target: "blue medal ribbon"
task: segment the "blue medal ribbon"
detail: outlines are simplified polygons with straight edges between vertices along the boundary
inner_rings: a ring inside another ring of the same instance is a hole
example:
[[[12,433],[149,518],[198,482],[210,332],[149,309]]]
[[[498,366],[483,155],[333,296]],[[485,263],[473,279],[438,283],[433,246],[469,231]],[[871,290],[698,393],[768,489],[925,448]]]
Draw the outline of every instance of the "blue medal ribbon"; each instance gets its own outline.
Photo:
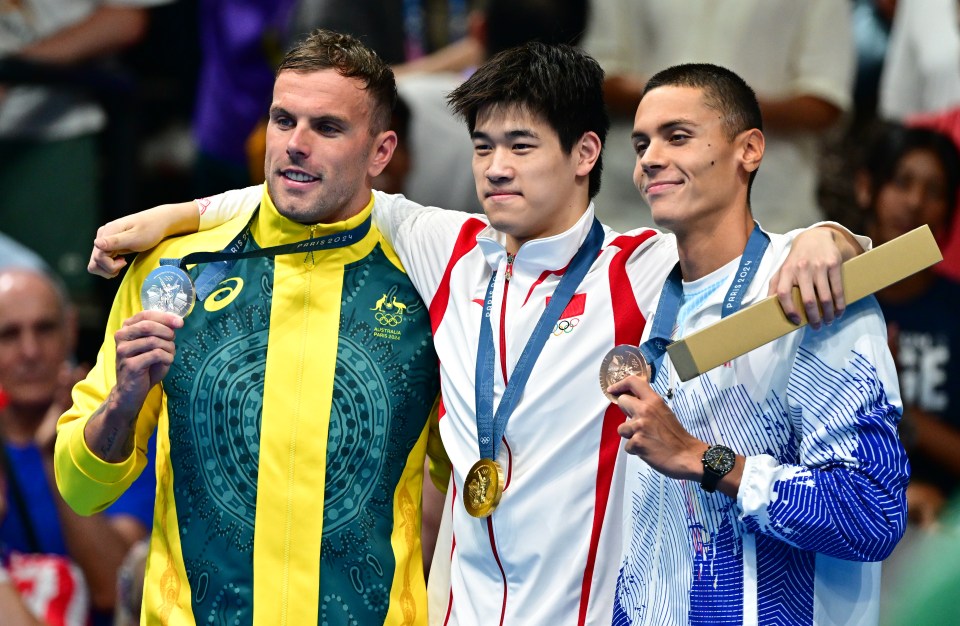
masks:
[[[647,341],[638,347],[651,369],[651,380],[661,364],[672,335],[682,301],[683,293],[681,268],[678,262],[671,271],[662,289],[655,315],[653,327]],[[723,301],[721,316],[723,318],[739,310],[744,296],[754,277],[763,255],[769,243],[769,238],[755,221],[754,226],[743,252],[740,265]]]
[[[496,272],[492,274],[484,301],[476,367],[476,382],[475,395],[479,450],[481,458],[495,460],[509,418],[519,402],[525,385],[536,361],[555,325],[600,251],[604,236],[603,229],[598,220],[594,219],[590,232],[572,260],[540,317],[518,360],[495,414],[493,410],[494,391],[495,349],[490,319]]]

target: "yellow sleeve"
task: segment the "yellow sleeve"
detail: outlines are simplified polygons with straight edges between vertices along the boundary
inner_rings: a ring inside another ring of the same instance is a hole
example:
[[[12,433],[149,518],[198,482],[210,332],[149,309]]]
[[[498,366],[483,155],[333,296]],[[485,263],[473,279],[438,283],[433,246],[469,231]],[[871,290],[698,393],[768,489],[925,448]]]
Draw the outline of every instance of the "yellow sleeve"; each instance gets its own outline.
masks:
[[[439,408],[440,398],[439,394],[430,413],[429,422],[429,430],[427,446],[427,454],[429,461],[429,471],[432,482],[442,493],[446,493],[450,478],[451,470],[451,464],[442,442],[439,429]]]
[[[104,339],[95,365],[85,379],[76,384],[72,391],[73,406],[61,416],[58,422],[54,461],[56,481],[60,492],[66,502],[79,514],[90,515],[105,509],[119,497],[139,475],[146,463],[147,442],[156,426],[163,399],[162,388],[158,385],[149,394],[137,422],[134,450],[129,458],[119,463],[109,463],[99,458],[87,447],[84,436],[84,429],[89,419],[105,400],[116,382],[116,351],[114,333],[125,320],[141,310],[139,292],[143,279],[156,262],[152,254],[147,257],[151,262],[135,261],[125,276],[112,307]]]

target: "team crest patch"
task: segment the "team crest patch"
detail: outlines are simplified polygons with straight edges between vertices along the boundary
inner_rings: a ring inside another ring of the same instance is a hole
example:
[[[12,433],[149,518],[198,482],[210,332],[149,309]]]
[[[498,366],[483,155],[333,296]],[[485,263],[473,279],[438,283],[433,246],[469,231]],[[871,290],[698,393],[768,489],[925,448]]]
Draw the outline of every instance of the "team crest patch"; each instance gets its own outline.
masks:
[[[585,313],[586,293],[580,293],[573,296],[561,315],[559,321],[555,324],[552,332],[554,336],[560,336],[571,333],[579,325],[580,317]],[[546,298],[545,306],[550,304],[550,297]]]
[[[401,332],[400,328],[404,320],[404,316],[407,311],[407,304],[398,300],[395,294],[384,294],[374,304],[371,310],[377,325],[374,331],[374,336],[396,340],[401,338]]]

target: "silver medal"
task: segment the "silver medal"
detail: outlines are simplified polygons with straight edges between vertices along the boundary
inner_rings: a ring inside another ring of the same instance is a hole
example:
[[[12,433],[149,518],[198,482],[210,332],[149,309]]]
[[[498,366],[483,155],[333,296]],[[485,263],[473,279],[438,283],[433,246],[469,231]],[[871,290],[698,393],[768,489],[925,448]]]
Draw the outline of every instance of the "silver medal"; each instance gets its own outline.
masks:
[[[141,302],[143,310],[154,310],[172,313],[185,318],[192,311],[196,298],[194,285],[186,272],[175,266],[160,266],[150,272],[144,281],[141,291]]]

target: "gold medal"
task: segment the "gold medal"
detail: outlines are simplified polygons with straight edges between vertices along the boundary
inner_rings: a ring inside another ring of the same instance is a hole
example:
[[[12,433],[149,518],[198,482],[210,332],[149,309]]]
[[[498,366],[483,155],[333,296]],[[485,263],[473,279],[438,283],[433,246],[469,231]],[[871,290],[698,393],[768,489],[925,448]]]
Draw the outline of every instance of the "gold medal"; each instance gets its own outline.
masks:
[[[474,517],[481,518],[489,516],[499,504],[503,492],[504,478],[504,473],[502,468],[497,462],[490,459],[480,459],[471,468],[467,474],[464,484],[463,493],[463,502],[468,513]]]
[[[622,344],[611,349],[604,358],[601,364],[599,378],[601,389],[605,396],[613,403],[617,403],[617,398],[606,391],[608,387],[632,375],[637,375],[649,381],[651,377],[651,368],[637,346]]]

